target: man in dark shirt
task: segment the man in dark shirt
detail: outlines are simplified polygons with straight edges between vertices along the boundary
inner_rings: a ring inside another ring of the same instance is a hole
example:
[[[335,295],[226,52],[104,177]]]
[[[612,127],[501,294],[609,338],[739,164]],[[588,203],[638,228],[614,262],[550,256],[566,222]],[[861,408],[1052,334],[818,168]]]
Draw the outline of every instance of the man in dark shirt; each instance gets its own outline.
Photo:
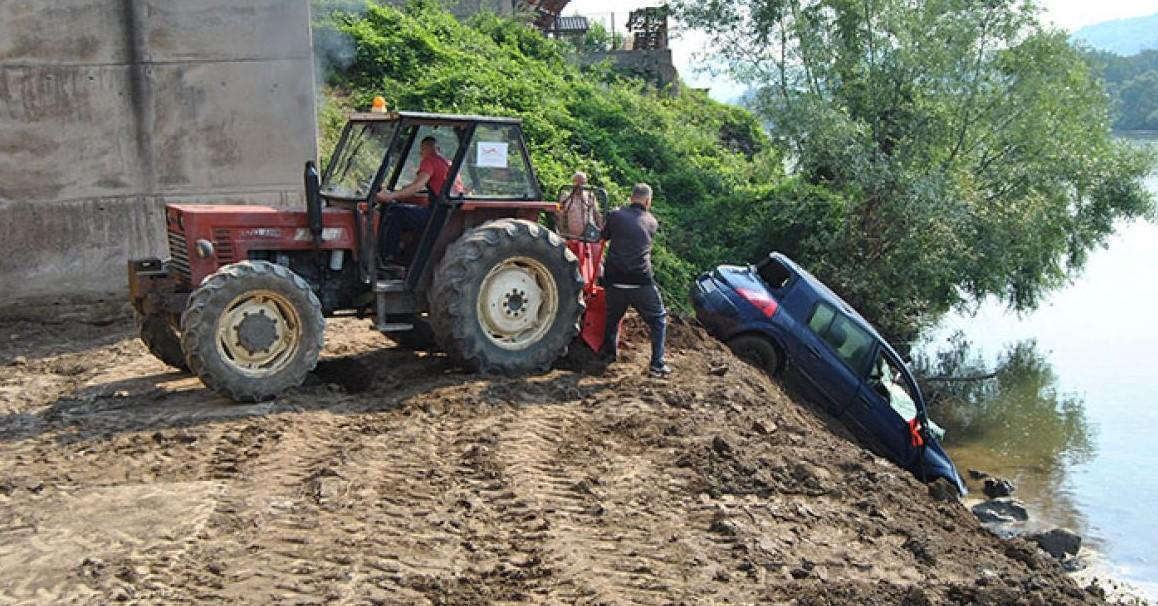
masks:
[[[604,277],[607,308],[604,342],[601,353],[604,358],[610,361],[616,359],[619,324],[629,306],[635,308],[647,324],[651,340],[650,374],[659,378],[672,373],[672,369],[665,363],[664,356],[667,313],[654,280],[651,262],[652,241],[658,228],[658,222],[649,211],[652,200],[652,190],[646,183],[638,183],[632,190],[630,205],[611,213],[607,218],[602,231],[602,238],[610,242],[609,251],[604,262]]]
[[[376,198],[379,203],[389,204],[382,220],[381,240],[382,256],[387,264],[394,262],[403,233],[421,233],[429,220],[431,213],[431,204],[446,182],[450,161],[441,155],[435,137],[427,136],[421,140],[419,152],[421,159],[417,174],[414,180],[399,190],[378,192]],[[415,198],[416,203],[401,203],[396,200],[411,199],[425,187],[431,192],[428,198],[419,196]]]

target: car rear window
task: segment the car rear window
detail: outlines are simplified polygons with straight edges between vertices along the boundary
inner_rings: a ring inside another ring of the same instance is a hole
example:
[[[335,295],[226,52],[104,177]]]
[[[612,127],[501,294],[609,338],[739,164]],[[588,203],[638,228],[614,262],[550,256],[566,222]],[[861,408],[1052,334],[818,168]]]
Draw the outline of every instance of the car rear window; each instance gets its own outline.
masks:
[[[839,313],[831,306],[821,302],[814,310],[809,320],[809,327],[831,347],[850,369],[859,374],[865,369],[872,350],[873,337],[847,317]]]
[[[774,289],[782,288],[787,285],[792,276],[791,272],[780,260],[773,258],[768,258],[757,264],[757,270],[759,275],[769,288]]]

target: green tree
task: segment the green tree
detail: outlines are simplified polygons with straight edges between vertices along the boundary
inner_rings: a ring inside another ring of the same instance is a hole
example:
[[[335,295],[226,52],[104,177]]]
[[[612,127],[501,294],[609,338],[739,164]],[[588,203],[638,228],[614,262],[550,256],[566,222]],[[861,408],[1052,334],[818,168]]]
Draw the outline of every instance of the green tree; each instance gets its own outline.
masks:
[[[1087,50],[1084,55],[1092,70],[1104,79],[1108,91],[1115,102],[1113,115],[1115,128],[1123,130],[1158,130],[1158,50],[1151,50],[1125,57],[1102,51]]]
[[[767,123],[773,139],[789,150],[796,182],[762,192],[749,225],[754,249],[780,247],[804,262],[893,337],[906,340],[950,308],[974,298],[996,295],[1018,310],[1034,307],[1045,293],[1071,279],[1092,248],[1105,242],[1117,220],[1143,216],[1153,204],[1141,181],[1153,165],[1153,157],[1110,136],[1107,95],[1063,33],[1041,26],[1033,3],[1019,0],[933,0],[917,3],[898,0],[676,0],[677,13],[685,22],[714,33],[713,56],[732,76],[754,88],[751,104]]]
[[[1153,130],[1158,129],[1158,70],[1152,70],[1142,74],[1127,81],[1120,89],[1119,93],[1121,117],[1118,123],[1119,128],[1130,130]]]

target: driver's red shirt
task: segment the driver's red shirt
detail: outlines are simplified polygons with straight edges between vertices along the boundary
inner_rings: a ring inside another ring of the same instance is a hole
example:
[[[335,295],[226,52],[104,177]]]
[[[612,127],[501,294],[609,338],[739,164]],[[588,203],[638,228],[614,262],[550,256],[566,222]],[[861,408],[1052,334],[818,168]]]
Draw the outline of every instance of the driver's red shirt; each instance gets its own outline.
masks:
[[[431,199],[441,191],[445,183],[450,165],[450,161],[436,152],[434,155],[422,159],[419,166],[418,172],[429,175],[427,186],[431,194],[427,200]]]

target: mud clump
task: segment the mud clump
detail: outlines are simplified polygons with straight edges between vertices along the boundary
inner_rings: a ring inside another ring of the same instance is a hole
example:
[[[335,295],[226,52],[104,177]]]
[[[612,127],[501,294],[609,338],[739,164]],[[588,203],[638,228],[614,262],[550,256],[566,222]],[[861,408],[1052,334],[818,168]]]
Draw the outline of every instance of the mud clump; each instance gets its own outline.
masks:
[[[647,332],[634,320],[626,327],[622,361],[601,369],[588,363],[518,378],[483,377],[455,370],[441,355],[403,351],[354,319],[331,320],[316,380],[269,403],[234,405],[153,359],[133,337],[131,318],[102,318],[99,327],[81,322],[44,328],[28,317],[1,323],[0,373],[0,526],[6,530],[0,602],[288,603],[359,602],[394,604],[518,603],[1075,604],[1104,603],[1101,595],[1078,588],[1036,544],[993,537],[956,500],[937,500],[910,475],[829,430],[830,425],[688,322],[672,321],[670,360],[677,374],[659,381],[646,376]]]

